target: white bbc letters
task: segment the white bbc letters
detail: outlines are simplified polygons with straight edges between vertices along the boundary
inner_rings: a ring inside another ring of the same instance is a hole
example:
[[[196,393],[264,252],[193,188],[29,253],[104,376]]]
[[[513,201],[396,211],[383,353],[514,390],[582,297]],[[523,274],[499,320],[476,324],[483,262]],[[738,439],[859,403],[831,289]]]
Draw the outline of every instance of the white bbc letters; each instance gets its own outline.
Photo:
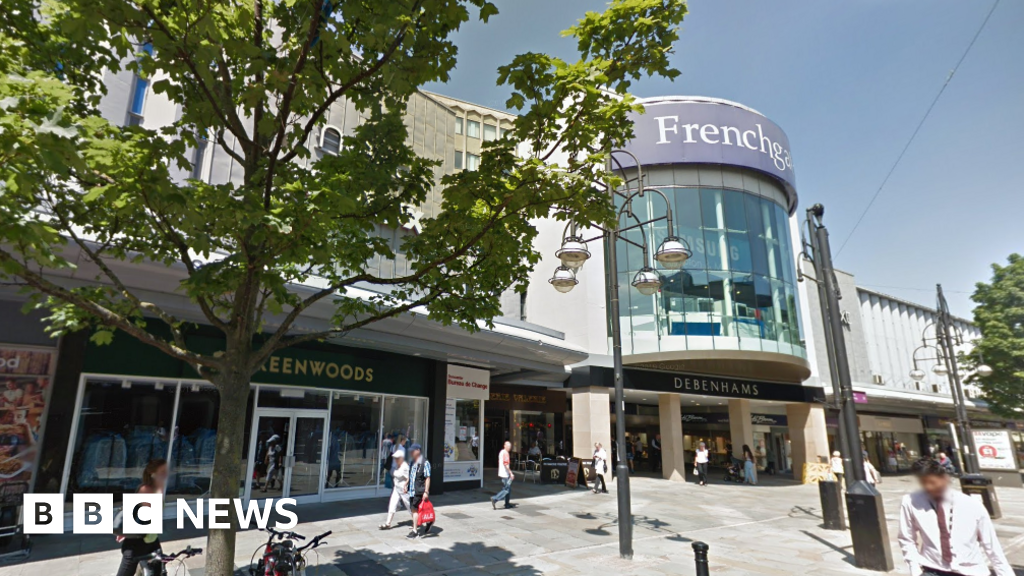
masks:
[[[231,525],[230,520],[226,521],[220,521],[221,518],[229,518],[231,506],[230,499],[224,498],[211,498],[209,501],[209,523],[208,527],[211,529],[230,529]]]
[[[187,500],[179,498],[177,502],[176,525],[178,529],[184,529],[184,519],[186,515],[191,519],[193,526],[199,529],[203,528],[204,519],[203,508],[203,498],[196,499],[196,509],[194,514]]]
[[[73,532],[79,534],[111,534],[113,530],[113,522],[116,511],[113,501],[113,494],[85,494],[75,493],[73,497]]]
[[[161,534],[163,526],[163,499],[161,494],[149,494],[127,493],[123,495],[122,524],[124,534]]]
[[[23,513],[24,517],[23,528],[25,534],[60,534],[64,532],[64,520],[63,505],[64,499],[62,494],[33,494],[25,493],[24,499]]]

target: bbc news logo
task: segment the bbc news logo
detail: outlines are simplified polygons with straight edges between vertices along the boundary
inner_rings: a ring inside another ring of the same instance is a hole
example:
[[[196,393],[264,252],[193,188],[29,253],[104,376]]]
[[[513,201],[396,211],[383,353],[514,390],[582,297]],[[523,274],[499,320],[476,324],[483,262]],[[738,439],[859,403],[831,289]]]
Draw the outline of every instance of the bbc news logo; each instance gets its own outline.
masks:
[[[164,500],[161,494],[124,494],[121,506],[115,506],[113,494],[74,494],[72,505],[72,532],[76,534],[119,534],[134,535],[162,534],[164,521]],[[273,511],[286,522],[275,522],[273,528],[287,530],[297,526],[298,518],[293,509],[297,504],[294,498],[261,501],[221,498],[191,500],[176,499],[176,527],[183,530],[186,526],[186,517],[194,528],[232,529],[230,519],[233,510],[238,520],[240,529],[249,529],[254,525],[262,529],[267,528]],[[64,519],[63,508],[65,499],[62,494],[25,494],[24,495],[24,534],[64,534]]]

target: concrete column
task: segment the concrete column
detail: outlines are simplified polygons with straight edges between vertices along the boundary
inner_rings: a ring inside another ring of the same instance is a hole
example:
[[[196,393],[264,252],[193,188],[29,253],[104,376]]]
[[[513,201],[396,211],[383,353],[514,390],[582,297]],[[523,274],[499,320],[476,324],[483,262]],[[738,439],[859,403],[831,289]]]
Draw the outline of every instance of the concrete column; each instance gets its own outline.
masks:
[[[670,480],[686,482],[686,462],[684,450],[680,400],[679,395],[670,393],[659,394],[659,411],[662,457],[663,465],[663,477]]]
[[[794,478],[798,480],[802,478],[804,463],[808,462],[815,463],[819,462],[819,458],[824,457],[826,462],[829,455],[829,450],[825,416],[823,407],[818,405],[803,403],[792,403],[787,405],[787,416],[792,456]]]
[[[731,441],[733,449],[733,456],[742,459],[743,455],[743,445],[748,445],[754,451],[753,432],[753,425],[751,419],[750,401],[746,399],[730,399],[728,405],[730,428]]]
[[[610,414],[612,395],[612,389],[601,387],[592,387],[588,388],[575,388],[572,392],[572,434],[572,456],[587,459],[593,456],[595,442],[599,442],[604,446],[610,457],[612,450],[611,423]]]

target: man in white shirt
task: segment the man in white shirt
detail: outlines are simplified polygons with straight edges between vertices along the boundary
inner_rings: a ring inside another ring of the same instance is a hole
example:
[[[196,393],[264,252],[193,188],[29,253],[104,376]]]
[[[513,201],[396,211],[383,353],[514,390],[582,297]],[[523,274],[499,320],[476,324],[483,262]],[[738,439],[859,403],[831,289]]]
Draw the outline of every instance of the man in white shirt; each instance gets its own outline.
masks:
[[[952,488],[947,470],[933,458],[922,458],[913,465],[912,469],[922,489],[904,497],[901,508],[899,535],[899,544],[913,576],[1014,576],[1014,572],[1004,554],[987,511],[981,502]]]
[[[510,508],[514,507],[510,503],[511,484],[514,479],[514,475],[510,467],[510,455],[511,443],[505,440],[502,450],[499,455],[498,462],[498,475],[503,484],[502,490],[491,499],[492,504],[492,508],[497,509],[497,502],[503,499],[505,500],[504,508]]]

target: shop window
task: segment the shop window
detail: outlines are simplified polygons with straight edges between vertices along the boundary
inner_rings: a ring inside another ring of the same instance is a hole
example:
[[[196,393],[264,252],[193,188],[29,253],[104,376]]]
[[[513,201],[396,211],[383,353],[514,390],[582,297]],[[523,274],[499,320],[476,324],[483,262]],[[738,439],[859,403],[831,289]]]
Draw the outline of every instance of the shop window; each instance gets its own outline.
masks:
[[[538,461],[546,457],[554,457],[555,451],[554,414],[528,411],[513,411],[514,426],[513,431],[513,450],[534,461]]]
[[[169,476],[167,488],[168,497],[194,497],[209,493],[215,452],[219,402],[218,392],[212,386],[186,383],[182,386],[179,398],[175,431],[172,442],[169,464]]]
[[[420,444],[423,448],[425,455],[430,458],[426,450],[427,444],[427,399],[399,397],[385,397],[383,411],[382,440],[380,452],[381,462],[381,467],[390,469],[392,464],[391,455],[397,448],[402,447],[407,453],[413,444]],[[380,474],[378,478],[378,484],[383,485],[385,481],[385,474]]]
[[[446,460],[459,461],[477,461],[480,457],[480,441],[479,437],[480,425],[480,400],[456,400],[454,435],[454,451],[449,459],[446,452]]]
[[[330,434],[327,455],[328,470],[326,489],[371,486],[376,485],[382,464],[380,442],[381,397],[376,395],[366,395],[335,393],[331,402],[331,412],[329,428]]]
[[[75,440],[65,499],[70,502],[74,493],[113,493],[118,500],[123,493],[135,492],[141,483],[142,470],[150,460],[167,458],[175,399],[176,383],[170,384],[107,380],[86,381]]]

